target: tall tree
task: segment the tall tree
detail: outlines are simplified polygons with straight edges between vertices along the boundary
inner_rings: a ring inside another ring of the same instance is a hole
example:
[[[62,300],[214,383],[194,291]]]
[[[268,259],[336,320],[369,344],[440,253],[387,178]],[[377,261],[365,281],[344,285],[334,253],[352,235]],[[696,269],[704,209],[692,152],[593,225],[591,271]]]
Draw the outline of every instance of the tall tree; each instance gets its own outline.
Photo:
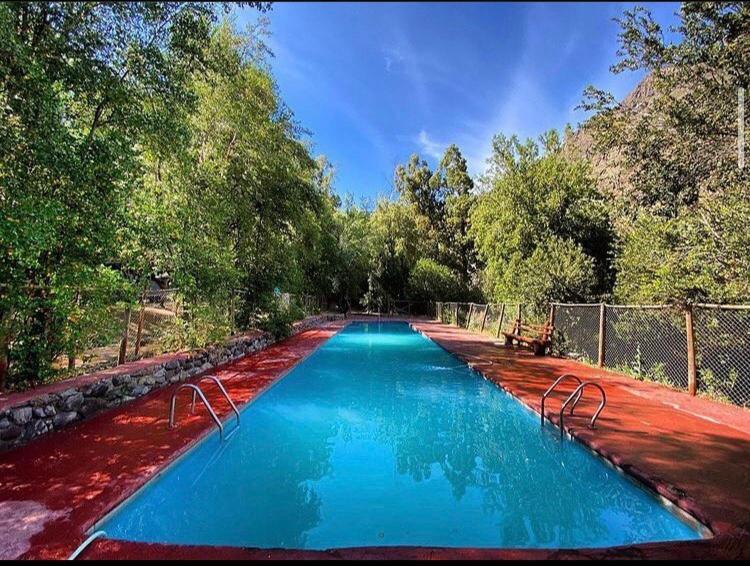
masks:
[[[207,2],[74,2],[21,2],[0,4],[0,144],[2,148],[0,253],[0,368],[5,367],[9,346],[15,371],[23,379],[43,379],[49,375],[51,360],[77,342],[89,317],[76,316],[78,307],[94,306],[118,275],[117,234],[125,219],[125,202],[140,179],[140,151],[147,145],[164,150],[183,133],[180,110],[192,101],[188,84],[194,71],[205,66],[204,55],[217,7]]]
[[[474,237],[480,257],[486,264],[484,283],[487,294],[497,300],[513,300],[530,303],[540,308],[552,300],[583,300],[607,292],[611,283],[609,255],[612,240],[608,218],[602,198],[598,195],[587,164],[581,161],[569,161],[562,154],[559,136],[552,130],[541,138],[541,146],[531,140],[522,143],[515,136],[510,138],[499,135],[494,138],[490,172],[484,182],[491,188],[480,196],[471,218],[470,234]]]
[[[675,42],[667,43],[662,28],[645,8],[630,9],[620,20],[620,60],[611,70],[647,70],[654,93],[646,105],[616,103],[609,93],[589,87],[583,106],[597,112],[584,127],[592,133],[600,151],[621,156],[632,179],[628,188],[613,205],[623,251],[618,257],[618,296],[625,300],[686,300],[711,298],[719,300],[744,301],[750,297],[750,261],[747,254],[747,229],[736,233],[726,226],[739,226],[750,205],[750,168],[738,166],[738,90],[747,88],[747,78],[750,74],[750,8],[745,3],[715,2],[685,2],[680,9]]]
[[[467,162],[456,145],[449,145],[431,179],[431,185],[438,188],[437,193],[444,196],[439,229],[441,244],[441,259],[443,263],[458,273],[461,285],[467,288],[476,269],[477,259],[472,238],[469,233],[470,213],[475,200],[474,183],[468,172]]]

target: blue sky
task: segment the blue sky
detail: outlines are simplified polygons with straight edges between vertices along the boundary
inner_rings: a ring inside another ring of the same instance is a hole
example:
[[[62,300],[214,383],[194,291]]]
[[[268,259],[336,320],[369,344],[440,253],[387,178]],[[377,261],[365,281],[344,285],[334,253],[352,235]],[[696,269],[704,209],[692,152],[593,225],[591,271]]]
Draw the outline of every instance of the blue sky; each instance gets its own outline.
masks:
[[[472,175],[482,173],[494,133],[535,137],[546,130],[580,122],[584,115],[575,109],[584,88],[590,84],[606,89],[621,99],[642,77],[634,72],[613,76],[608,69],[616,60],[618,25],[612,20],[633,3],[501,3],[276,3],[269,15],[271,35],[267,42],[275,55],[270,61],[282,96],[302,126],[310,131],[314,154],[325,154],[336,168],[336,187],[340,194],[350,193],[358,199],[392,194],[394,166],[407,160],[412,153],[419,153],[434,166],[448,143],[456,143],[468,159]],[[676,21],[677,3],[649,4],[657,21],[667,25]],[[253,10],[242,11],[236,24],[243,26],[258,17]]]

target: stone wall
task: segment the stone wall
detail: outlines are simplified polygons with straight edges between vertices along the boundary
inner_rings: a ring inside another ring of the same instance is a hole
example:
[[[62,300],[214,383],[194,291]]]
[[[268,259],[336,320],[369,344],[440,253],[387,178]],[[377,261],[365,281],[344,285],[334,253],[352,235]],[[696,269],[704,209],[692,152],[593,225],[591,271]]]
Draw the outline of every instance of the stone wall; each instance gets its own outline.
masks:
[[[223,344],[189,352],[171,354],[124,364],[118,367],[36,388],[26,392],[0,397],[0,451],[19,446],[39,436],[89,417],[104,410],[120,406],[159,388],[185,380],[223,364],[268,347],[274,341],[270,333],[252,332],[231,338]],[[341,318],[341,315],[325,314],[307,318],[294,324],[293,334],[319,325],[324,322]]]

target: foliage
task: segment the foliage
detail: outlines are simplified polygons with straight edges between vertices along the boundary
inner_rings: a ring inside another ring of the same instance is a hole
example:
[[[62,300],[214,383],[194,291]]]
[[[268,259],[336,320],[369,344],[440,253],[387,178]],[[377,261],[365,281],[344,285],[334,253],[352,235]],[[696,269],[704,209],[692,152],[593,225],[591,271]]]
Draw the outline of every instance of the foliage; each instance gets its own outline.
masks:
[[[615,103],[611,96],[590,86],[583,106],[597,112],[584,127],[593,134],[599,151],[620,154],[631,178],[628,189],[614,199],[612,209],[624,252],[618,259],[618,297],[630,301],[682,301],[706,299],[741,302],[750,297],[746,221],[750,205],[750,180],[748,168],[737,167],[737,117],[738,87],[746,88],[750,69],[750,57],[747,45],[750,28],[750,8],[743,3],[693,2],[681,4],[677,42],[665,42],[663,31],[644,7],[626,11],[621,20],[619,61],[612,71],[647,70],[655,94],[646,104]]]
[[[101,313],[84,317],[75,314],[83,307],[92,313],[102,304],[98,299],[111,285],[113,279],[128,274],[118,269],[117,234],[127,214],[126,200],[139,182],[139,150],[146,142],[163,149],[183,134],[180,109],[189,107],[192,98],[188,83],[193,72],[205,66],[204,51],[216,13],[215,5],[197,2],[109,3],[80,2],[74,3],[6,3],[0,6],[0,144],[2,148],[0,241],[2,248],[0,312],[6,334],[0,342],[10,349],[11,364],[20,379],[30,380],[47,377],[52,359],[85,340],[73,337],[80,331],[67,329],[70,321],[99,318]]]
[[[541,138],[541,147],[530,139],[523,143],[514,137],[495,136],[489,172],[483,181],[488,189],[480,198],[472,214],[470,233],[476,242],[478,254],[485,263],[484,280],[485,292],[498,302],[514,300],[539,306],[552,299],[560,301],[589,299],[608,290],[611,278],[609,256],[612,239],[608,218],[601,198],[596,191],[586,163],[567,159],[562,155],[558,134],[550,132]]]
[[[463,289],[459,283],[457,275],[446,266],[437,263],[433,260],[426,258],[420,258],[411,271],[408,282],[409,297],[416,301],[454,301],[466,299],[466,295],[462,293]]]
[[[290,335],[293,323],[301,318],[301,310],[290,305],[284,305],[274,300],[265,307],[257,325],[261,329],[271,334],[277,340],[284,338]]]

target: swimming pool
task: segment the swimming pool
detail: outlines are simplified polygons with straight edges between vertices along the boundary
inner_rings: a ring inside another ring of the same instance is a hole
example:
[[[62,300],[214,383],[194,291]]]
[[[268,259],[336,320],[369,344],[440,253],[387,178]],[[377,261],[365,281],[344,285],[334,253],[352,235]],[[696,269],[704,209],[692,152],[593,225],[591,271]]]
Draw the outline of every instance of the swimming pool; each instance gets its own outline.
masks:
[[[670,512],[651,495],[578,444],[561,438],[551,426],[541,430],[537,415],[405,323],[351,323],[243,410],[241,427],[222,444],[217,433],[212,434],[98,525],[109,538],[162,543],[310,549],[395,545],[494,548],[579,548],[702,538],[694,528]]]

